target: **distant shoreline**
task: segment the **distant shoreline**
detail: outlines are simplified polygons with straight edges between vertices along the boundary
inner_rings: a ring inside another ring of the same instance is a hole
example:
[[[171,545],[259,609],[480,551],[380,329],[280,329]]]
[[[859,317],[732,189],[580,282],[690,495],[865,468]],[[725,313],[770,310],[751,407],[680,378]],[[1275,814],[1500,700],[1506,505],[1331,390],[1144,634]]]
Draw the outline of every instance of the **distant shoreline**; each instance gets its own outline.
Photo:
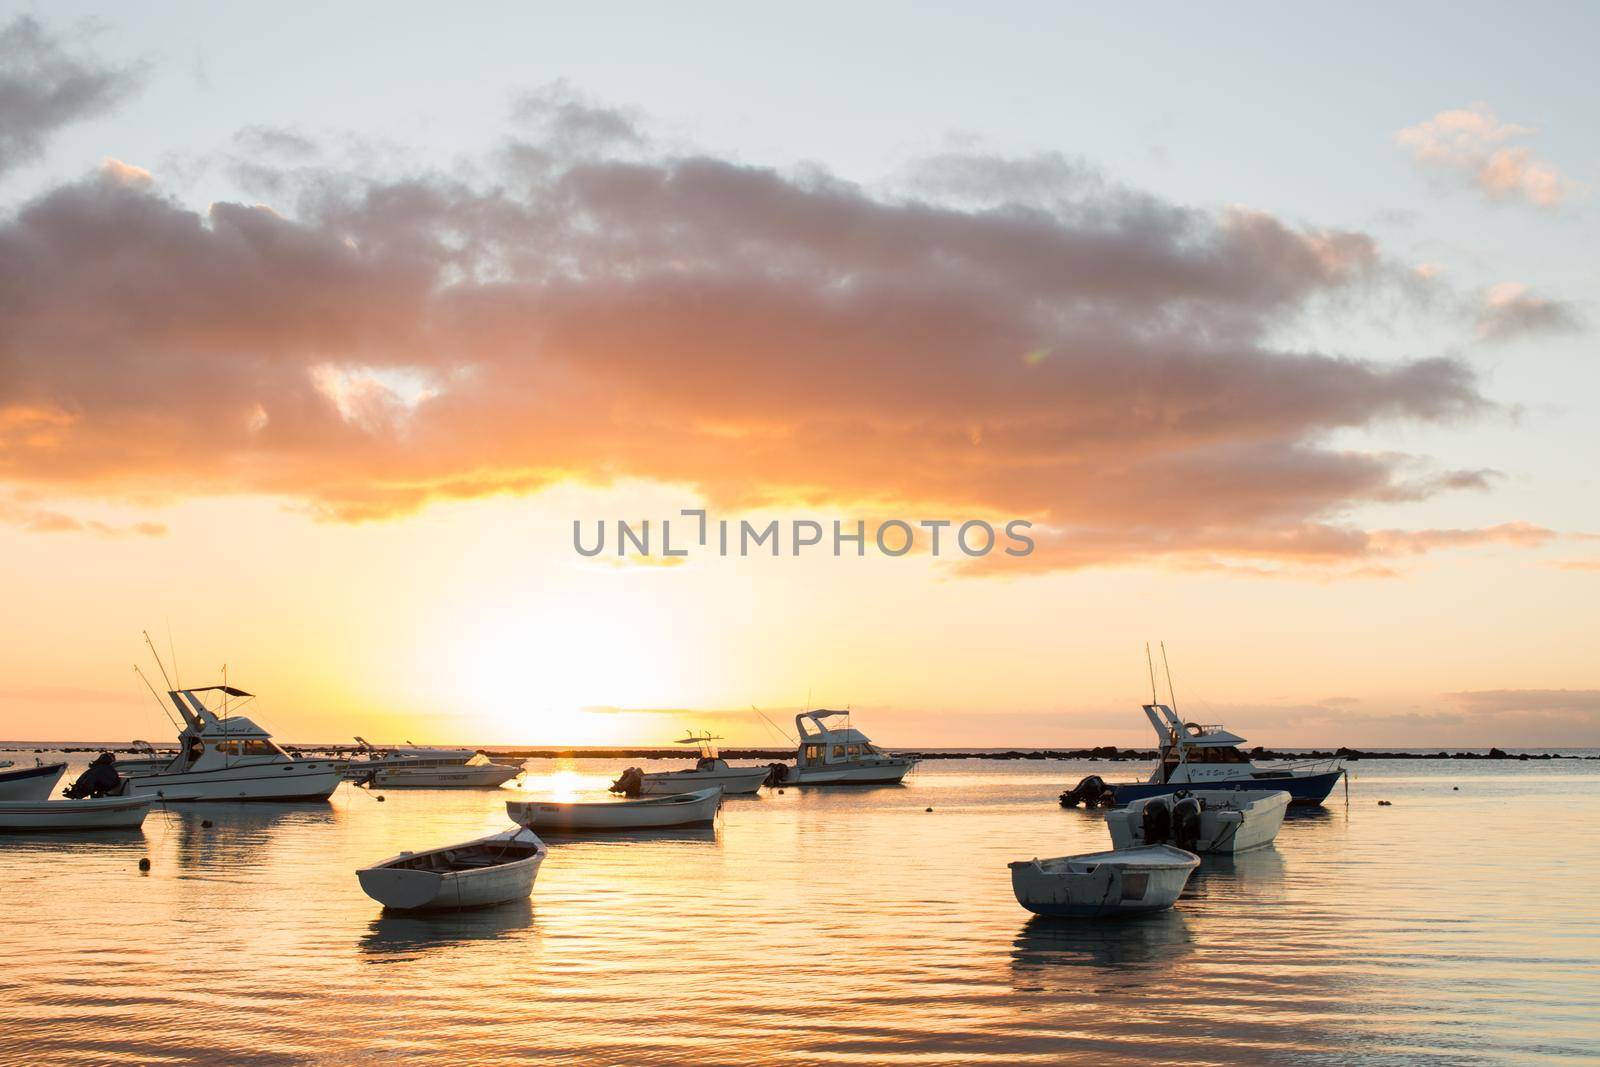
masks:
[[[1341,758],[1350,761],[1373,760],[1600,760],[1600,750],[1576,745],[1582,752],[1492,748],[1484,749],[1431,750],[1297,749],[1274,750],[1258,746],[1246,752],[1251,759],[1269,761]],[[988,749],[892,748],[893,753],[928,761],[951,760],[1154,762],[1159,756],[1155,750],[1100,746],[1089,748]],[[607,759],[680,760],[691,758],[696,754],[678,748],[555,746],[498,746],[446,745],[425,747],[481,748],[490,754],[518,759]],[[55,751],[65,753],[134,752],[128,743],[42,742],[0,742],[0,751]],[[722,748],[721,755],[726,759],[779,761],[793,758],[793,749],[757,748]],[[352,745],[286,744],[287,751],[309,755],[356,756],[364,751]],[[158,747],[157,752],[174,752],[176,748]]]

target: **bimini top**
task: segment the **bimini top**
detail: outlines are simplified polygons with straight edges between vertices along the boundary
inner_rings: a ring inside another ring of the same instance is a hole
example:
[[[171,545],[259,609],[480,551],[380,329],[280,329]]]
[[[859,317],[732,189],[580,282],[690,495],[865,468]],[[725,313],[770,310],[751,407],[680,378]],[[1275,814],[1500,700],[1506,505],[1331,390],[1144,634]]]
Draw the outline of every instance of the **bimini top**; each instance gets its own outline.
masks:
[[[853,728],[829,729],[821,720],[837,716],[847,716],[851,713],[846,710],[835,710],[822,709],[799,714],[794,718],[801,743],[813,742],[823,742],[839,744],[862,743],[871,743],[868,737]],[[810,730],[806,720],[810,720]]]
[[[1230,747],[1245,744],[1245,739],[1228,731],[1219,725],[1202,725],[1195,723],[1184,723],[1170,707],[1160,704],[1147,704],[1143,709],[1156,731],[1163,747],[1173,744],[1184,746],[1207,747]]]
[[[227,696],[251,700],[252,694],[230,686],[217,685],[191,689],[169,690],[167,694],[191,731],[202,736],[228,738],[251,737],[266,738],[271,736],[265,730],[248,718],[231,714],[221,715],[206,706],[197,693],[219,692]]]
[[[271,736],[265,730],[248,718],[231,716],[225,718],[219,718],[205,727],[201,732],[204,738],[238,738],[243,737],[266,738]]]

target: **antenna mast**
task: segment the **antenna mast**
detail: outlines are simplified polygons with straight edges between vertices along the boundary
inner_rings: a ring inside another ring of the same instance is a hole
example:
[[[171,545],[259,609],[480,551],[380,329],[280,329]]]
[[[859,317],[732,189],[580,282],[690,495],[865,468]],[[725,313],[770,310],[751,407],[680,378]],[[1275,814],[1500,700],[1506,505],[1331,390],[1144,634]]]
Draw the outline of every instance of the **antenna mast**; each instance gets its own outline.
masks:
[[[1164,668],[1169,687],[1169,697],[1171,701],[1174,714],[1177,714],[1177,704],[1171,678],[1170,667],[1163,640],[1160,645],[1163,656],[1163,660]]]
[[[157,663],[169,691],[172,691],[176,689],[168,675],[150,636],[147,630],[141,631]]]
[[[1147,665],[1152,692],[1152,705],[1156,704],[1158,700],[1156,681],[1153,668],[1153,659],[1148,641],[1145,645],[1147,659]]]

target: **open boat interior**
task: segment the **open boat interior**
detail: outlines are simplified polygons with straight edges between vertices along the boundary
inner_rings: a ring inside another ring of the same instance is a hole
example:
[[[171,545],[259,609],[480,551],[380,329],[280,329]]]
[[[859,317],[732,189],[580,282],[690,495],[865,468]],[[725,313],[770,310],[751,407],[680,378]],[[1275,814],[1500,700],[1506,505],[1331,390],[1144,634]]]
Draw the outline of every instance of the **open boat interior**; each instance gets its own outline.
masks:
[[[493,867],[534,857],[542,850],[537,841],[527,840],[502,839],[465,844],[404,857],[387,865],[391,868],[445,873]]]

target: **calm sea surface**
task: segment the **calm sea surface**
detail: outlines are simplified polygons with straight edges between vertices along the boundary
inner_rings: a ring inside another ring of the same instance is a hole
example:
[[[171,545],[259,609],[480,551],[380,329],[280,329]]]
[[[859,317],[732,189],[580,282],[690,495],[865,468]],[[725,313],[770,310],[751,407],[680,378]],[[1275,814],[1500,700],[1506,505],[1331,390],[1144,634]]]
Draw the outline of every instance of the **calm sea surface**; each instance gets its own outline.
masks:
[[[1058,808],[1054,796],[1086,773],[1132,776],[1134,764],[961,760],[925,763],[901,788],[798,791],[727,800],[714,831],[552,843],[529,904],[427,919],[387,917],[359,889],[353,870],[390,854],[469,838],[507,826],[502,801],[519,791],[385,791],[386,803],[348,786],[317,805],[198,804],[151,815],[140,833],[0,836],[5,956],[0,972],[0,1063],[864,1063],[1491,1063],[1600,1062],[1600,762],[1356,762],[1349,794],[1286,823],[1275,847],[1227,860],[1206,859],[1174,912],[1115,924],[1034,920],[1012,898],[1007,861],[1108,848],[1102,815]],[[623,761],[530,761],[530,784],[543,793],[603,788]]]

